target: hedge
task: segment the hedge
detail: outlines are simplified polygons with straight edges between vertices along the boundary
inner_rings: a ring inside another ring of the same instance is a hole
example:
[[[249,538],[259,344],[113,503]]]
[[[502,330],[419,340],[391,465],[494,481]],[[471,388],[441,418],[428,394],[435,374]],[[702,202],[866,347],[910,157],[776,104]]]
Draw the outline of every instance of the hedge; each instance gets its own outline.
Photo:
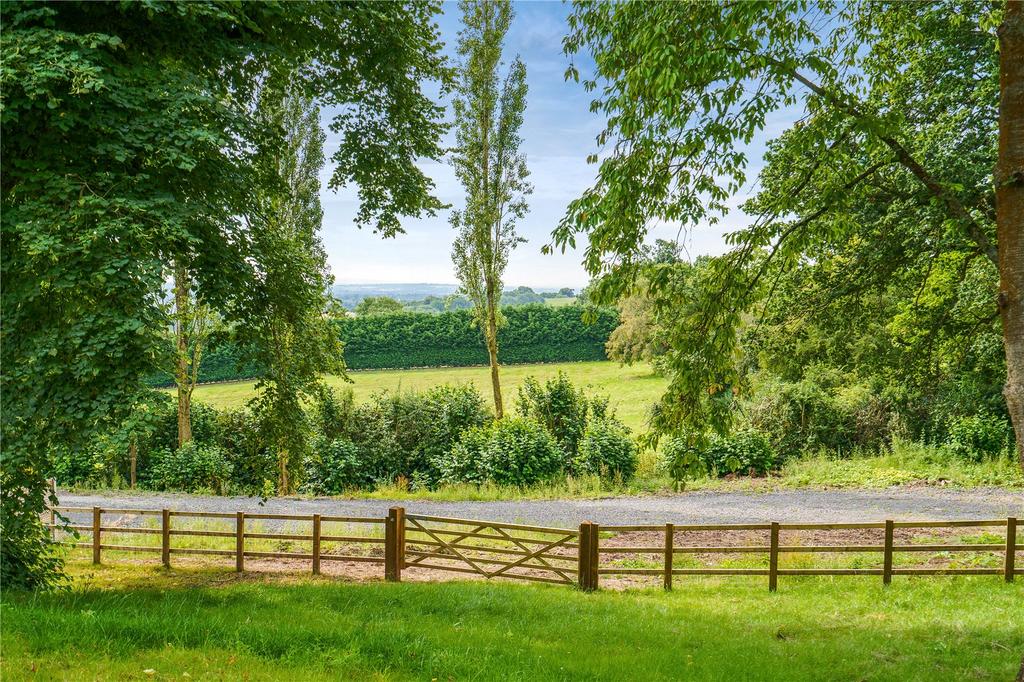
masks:
[[[467,309],[440,313],[399,312],[394,314],[341,319],[337,321],[339,335],[345,346],[345,362],[350,369],[398,369],[423,367],[484,365],[488,359],[480,330],[473,324],[472,312]],[[582,319],[584,309],[579,306],[552,307],[541,303],[502,309],[507,322],[499,331],[499,356],[503,364],[605,360],[605,343],[618,322],[618,314],[614,308],[594,309],[595,319],[589,324]],[[226,341],[204,353],[199,376],[201,382],[222,381],[252,378],[258,374],[258,368],[253,365],[238,367],[238,349]],[[167,385],[171,383],[169,374],[151,379],[153,385]]]

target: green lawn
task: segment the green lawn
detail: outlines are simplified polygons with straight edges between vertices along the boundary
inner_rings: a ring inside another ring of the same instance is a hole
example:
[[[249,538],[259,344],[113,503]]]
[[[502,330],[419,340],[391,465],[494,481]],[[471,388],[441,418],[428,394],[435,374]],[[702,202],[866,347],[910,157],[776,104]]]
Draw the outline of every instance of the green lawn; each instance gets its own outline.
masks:
[[[776,594],[768,594],[761,579],[681,579],[671,594],[655,589],[583,594],[569,588],[481,582],[358,584],[295,575],[238,579],[224,568],[198,571],[76,565],[76,586],[68,593],[39,596],[4,593],[2,607],[2,679],[211,679],[546,680],[550,679],[663,680],[1013,680],[1024,648],[1024,580],[1009,585],[994,577],[898,579],[886,590],[876,580],[849,577],[785,579]]]
[[[577,301],[577,297],[554,297],[545,299],[546,305],[554,307],[561,307],[571,305]]]
[[[609,396],[620,418],[635,431],[643,431],[650,406],[657,401],[665,389],[666,381],[652,374],[649,365],[625,367],[610,361],[593,362],[511,365],[502,368],[502,381],[507,405],[511,406],[515,398],[517,388],[528,375],[542,380],[554,376],[561,370],[576,384]],[[444,383],[473,383],[490,401],[490,380],[488,367],[460,367],[381,371],[351,371],[352,387],[358,399],[365,399],[378,391],[422,390]],[[233,382],[231,383],[202,385],[196,388],[193,399],[218,407],[240,407],[253,396],[254,382]],[[346,383],[338,377],[330,376],[326,379],[331,386],[340,387]]]

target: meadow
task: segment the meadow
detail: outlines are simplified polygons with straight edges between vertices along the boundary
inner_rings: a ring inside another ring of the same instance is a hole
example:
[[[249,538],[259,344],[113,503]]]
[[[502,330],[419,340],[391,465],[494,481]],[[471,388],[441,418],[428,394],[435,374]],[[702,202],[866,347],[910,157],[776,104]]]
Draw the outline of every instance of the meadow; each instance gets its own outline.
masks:
[[[841,457],[826,451],[802,454],[782,453],[788,457],[779,472],[764,478],[699,478],[685,483],[688,489],[759,489],[783,487],[883,487],[919,483],[958,486],[989,486],[1024,487],[1024,475],[1011,459],[974,463],[957,458],[942,449],[911,442],[898,441],[886,453],[852,452]],[[512,365],[502,367],[502,379],[507,408],[512,408],[518,387],[530,375],[542,381],[564,372],[575,385],[608,397],[619,418],[636,434],[644,433],[650,408],[661,396],[667,382],[644,364],[625,366],[610,361]],[[402,486],[384,486],[355,495],[399,499],[506,499],[568,497],[596,497],[612,494],[630,494],[670,490],[674,484],[658,469],[659,455],[649,450],[641,453],[636,478],[625,484],[583,478],[525,489],[490,485],[448,485],[435,490],[408,490]],[[491,394],[488,367],[454,367],[396,370],[350,371],[349,382],[338,376],[327,376],[326,383],[335,388],[351,387],[357,401],[366,400],[380,391],[424,390],[439,384],[474,384],[486,398]],[[254,394],[254,381],[200,385],[195,391],[194,400],[220,408],[243,406]]]
[[[238,576],[223,568],[165,570],[139,566],[99,566],[71,562],[72,589],[54,594],[4,593],[2,605],[3,679],[231,679],[488,680],[578,679],[715,680],[770,679],[803,680],[1011,680],[1017,672],[1024,647],[1024,585],[985,577],[898,579],[887,589],[876,581],[845,578],[792,578],[771,595],[760,579],[710,578],[681,580],[672,593],[652,589],[583,593],[561,587],[458,581],[443,583],[350,583],[296,574]]]
[[[529,376],[543,380],[556,376],[559,371],[565,372],[574,383],[592,392],[607,395],[619,418],[635,432],[644,431],[649,408],[659,399],[666,385],[665,378],[654,375],[648,365],[621,366],[614,361],[504,365],[501,370],[502,385],[507,408],[512,406],[519,385]],[[489,399],[490,393],[489,367],[473,367],[428,368],[420,369],[349,371],[350,383],[338,376],[326,376],[326,383],[335,388],[351,387],[357,400],[363,400],[380,391],[424,390],[439,384],[473,384]],[[194,400],[219,408],[243,406],[254,394],[254,381],[199,385],[195,390]]]

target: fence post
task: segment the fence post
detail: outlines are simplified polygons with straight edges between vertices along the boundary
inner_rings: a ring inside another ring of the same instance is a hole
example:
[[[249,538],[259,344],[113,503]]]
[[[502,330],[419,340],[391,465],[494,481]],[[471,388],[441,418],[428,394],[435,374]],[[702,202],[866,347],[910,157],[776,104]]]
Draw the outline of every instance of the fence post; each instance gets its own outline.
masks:
[[[769,591],[775,592],[777,588],[778,566],[779,528],[778,522],[772,522],[770,532],[769,578]]]
[[[1014,517],[1008,517],[1007,522],[1006,545],[1004,567],[1004,577],[1007,582],[1012,582],[1014,578],[1017,525],[1017,519]]]
[[[401,572],[404,562],[404,507],[394,507],[389,509],[385,524],[385,580],[392,582],[401,582]]]
[[[599,551],[599,524],[595,523],[591,523],[590,528],[591,533],[590,550],[590,591],[596,591],[599,587],[599,568],[600,564]]]
[[[579,525],[578,544],[578,586],[580,590],[587,591],[589,585],[590,563],[590,533],[589,529],[590,523],[585,521]]]
[[[320,572],[321,516],[320,514],[313,514],[312,521],[312,573],[319,576]]]
[[[885,520],[884,548],[883,563],[883,584],[887,585],[891,584],[893,565],[894,524],[892,520]]]
[[[170,569],[170,513],[169,509],[162,509],[161,513],[162,519],[161,530],[162,528],[162,544],[161,553],[163,566]]]
[[[671,590],[673,578],[672,572],[674,555],[674,527],[672,523],[667,523],[665,530],[665,538],[664,549],[665,553],[664,560],[664,590]]]
[[[236,513],[236,572],[244,572],[244,513],[240,511]]]
[[[47,500],[47,505],[49,512],[49,520],[51,540],[56,542],[57,532],[55,521],[55,507],[51,499],[56,496],[55,487],[55,478],[51,478],[48,480],[49,488],[49,496]]]
[[[98,507],[93,507],[92,538],[93,564],[101,564],[101,529],[101,509]]]

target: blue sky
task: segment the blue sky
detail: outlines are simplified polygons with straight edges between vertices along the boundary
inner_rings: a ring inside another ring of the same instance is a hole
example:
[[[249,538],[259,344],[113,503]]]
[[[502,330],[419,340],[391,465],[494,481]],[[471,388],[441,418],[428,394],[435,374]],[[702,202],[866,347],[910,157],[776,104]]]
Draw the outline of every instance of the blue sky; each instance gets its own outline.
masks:
[[[596,151],[595,138],[602,128],[603,119],[589,112],[590,96],[579,84],[565,81],[563,75],[569,60],[562,52],[561,41],[567,30],[565,20],[572,6],[558,2],[519,2],[504,50],[508,59],[518,53],[526,64],[529,92],[523,130],[524,146],[535,192],[529,197],[531,211],[519,226],[519,233],[528,240],[511,255],[505,278],[506,286],[561,287],[582,287],[589,279],[580,264],[581,252],[543,256],[540,251],[570,203],[590,185],[596,168],[585,163],[586,156]],[[405,234],[385,241],[369,230],[356,229],[353,220],[358,206],[353,188],[336,192],[326,189],[327,168],[322,198],[324,213],[322,236],[337,283],[429,282],[456,283],[449,255],[454,234],[449,222],[447,209],[433,218],[404,221]],[[725,251],[722,233],[742,226],[745,217],[737,210],[714,228],[696,228],[682,237],[690,256]],[[450,167],[444,164],[422,164],[426,173],[434,179],[441,200],[459,207],[464,197]],[[456,2],[444,4],[444,14],[438,19],[447,52],[453,53],[461,20]],[[677,228],[664,226],[655,230],[651,238],[676,238]],[[748,149],[749,159],[758,160],[764,148],[760,141]],[[329,134],[326,152],[329,159],[335,145]],[[589,65],[576,59],[581,73],[586,73]],[[748,176],[753,178],[760,163],[753,163]]]

